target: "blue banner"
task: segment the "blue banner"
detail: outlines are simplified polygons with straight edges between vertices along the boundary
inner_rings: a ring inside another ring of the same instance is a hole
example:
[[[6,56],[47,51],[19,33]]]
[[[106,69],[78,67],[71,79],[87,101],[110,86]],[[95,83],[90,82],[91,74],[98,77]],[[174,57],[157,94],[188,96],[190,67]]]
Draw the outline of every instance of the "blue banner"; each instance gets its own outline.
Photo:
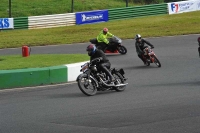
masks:
[[[82,12],[77,12],[76,15],[76,24],[80,25],[81,24],[95,23],[100,22],[104,22],[108,21],[108,10],[98,10],[100,11],[96,11]]]
[[[13,18],[0,18],[0,29],[9,29],[14,28],[13,22]]]

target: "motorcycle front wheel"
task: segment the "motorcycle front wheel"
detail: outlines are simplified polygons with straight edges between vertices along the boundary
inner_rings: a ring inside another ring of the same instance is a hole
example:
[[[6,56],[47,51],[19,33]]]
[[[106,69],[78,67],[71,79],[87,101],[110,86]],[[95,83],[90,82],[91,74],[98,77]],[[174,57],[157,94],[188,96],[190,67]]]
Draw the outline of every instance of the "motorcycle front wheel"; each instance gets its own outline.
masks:
[[[161,67],[161,63],[160,62],[157,58],[158,57],[154,56],[154,63],[159,67]]]
[[[94,80],[93,80],[89,78],[88,80],[88,76],[84,74],[80,74],[82,75],[79,75],[79,77],[77,81],[79,88],[82,92],[83,93],[88,96],[92,96],[96,94],[97,92],[97,88]]]
[[[120,74],[122,73],[117,72],[113,74],[113,76],[116,80],[115,82],[116,86],[118,84],[124,84],[124,79],[122,75]],[[115,91],[116,90],[118,92],[124,91],[125,90],[125,86],[121,86],[117,87],[113,87]]]
[[[126,54],[127,52],[127,51],[126,47],[123,46],[119,46],[118,49],[119,53],[122,54]]]

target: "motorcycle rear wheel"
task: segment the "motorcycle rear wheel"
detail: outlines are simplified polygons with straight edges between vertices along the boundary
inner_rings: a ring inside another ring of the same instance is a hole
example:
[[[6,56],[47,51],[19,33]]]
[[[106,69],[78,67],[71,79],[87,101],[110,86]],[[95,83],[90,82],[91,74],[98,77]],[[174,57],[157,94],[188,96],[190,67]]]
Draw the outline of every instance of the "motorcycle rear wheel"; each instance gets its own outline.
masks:
[[[81,75],[79,78],[78,82],[77,80],[79,88],[82,92],[83,93],[88,96],[92,96],[96,94],[97,92],[97,88],[94,80],[90,79],[88,79],[87,75]]]
[[[115,82],[116,86],[118,84],[124,84],[124,79],[122,75],[120,74],[122,73],[117,72],[113,74],[113,76],[116,80]],[[118,92],[124,91],[126,87],[127,86],[123,86],[119,87],[114,87],[112,88]]]
[[[157,58],[158,57],[154,56],[154,63],[159,67],[161,67],[161,63],[160,62]]]
[[[122,46],[121,46],[117,48],[120,54],[126,54],[127,52],[127,51],[126,47]]]

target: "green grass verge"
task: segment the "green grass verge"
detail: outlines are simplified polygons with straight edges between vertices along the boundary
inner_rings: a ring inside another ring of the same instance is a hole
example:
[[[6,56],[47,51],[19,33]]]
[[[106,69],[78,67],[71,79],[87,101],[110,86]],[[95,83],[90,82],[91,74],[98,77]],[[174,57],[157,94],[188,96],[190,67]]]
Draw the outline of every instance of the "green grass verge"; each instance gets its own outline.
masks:
[[[60,65],[69,64],[78,62],[87,61],[89,60],[89,56],[86,54],[41,54],[39,55],[31,55],[27,57],[23,57],[20,55],[14,55],[4,56],[0,56],[0,69],[3,70],[17,69],[34,68],[39,67],[37,68],[44,67],[55,66]]]
[[[72,8],[72,0],[11,0],[11,16],[15,18],[17,17],[32,16],[47,15],[56,14],[67,13],[71,12]],[[126,5],[126,1],[122,0],[74,0],[74,5],[73,12],[87,11],[96,10],[107,9],[125,7]],[[8,8],[9,10],[9,0],[1,0],[0,5],[0,14],[1,18],[7,18],[9,15]],[[134,4],[129,0],[129,6],[136,6],[136,4]]]
[[[96,37],[101,29],[104,27],[108,27],[110,32],[119,37],[125,39],[133,38],[135,34],[140,34],[144,37],[148,37],[169,36],[174,35],[195,34],[200,33],[200,28],[199,24],[200,20],[200,11],[195,11],[197,12],[192,12],[173,15],[167,15],[153,16],[138,18],[129,19],[123,20],[111,21],[104,23],[91,24],[83,25],[68,26],[55,28],[42,29],[28,30],[12,30],[4,31],[0,32],[0,48],[7,48],[20,47],[23,45],[37,46],[42,45],[52,45],[67,44],[83,42],[89,42],[89,39]]]

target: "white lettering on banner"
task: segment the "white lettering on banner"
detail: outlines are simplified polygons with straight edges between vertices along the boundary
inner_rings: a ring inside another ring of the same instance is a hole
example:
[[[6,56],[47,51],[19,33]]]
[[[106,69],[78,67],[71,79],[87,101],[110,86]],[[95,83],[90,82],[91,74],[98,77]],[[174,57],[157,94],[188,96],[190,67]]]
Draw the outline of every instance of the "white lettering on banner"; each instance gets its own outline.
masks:
[[[83,23],[85,21],[98,20],[103,19],[103,14],[91,16],[92,15],[88,16],[84,15],[86,14],[81,14]]]
[[[0,18],[0,29],[6,29],[13,28],[13,18]]]
[[[3,28],[5,27],[9,27],[9,21],[6,17],[5,19],[0,19],[0,27]]]

